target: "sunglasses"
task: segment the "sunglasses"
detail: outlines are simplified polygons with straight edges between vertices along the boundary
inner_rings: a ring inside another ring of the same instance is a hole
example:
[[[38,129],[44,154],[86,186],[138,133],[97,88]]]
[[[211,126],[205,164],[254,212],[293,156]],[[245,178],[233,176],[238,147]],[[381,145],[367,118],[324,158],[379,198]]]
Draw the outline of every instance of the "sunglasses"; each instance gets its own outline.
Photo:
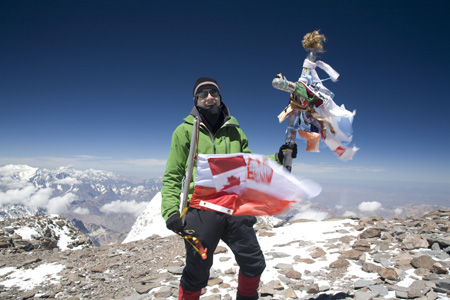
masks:
[[[196,97],[201,98],[206,98],[208,95],[209,94],[213,97],[218,97],[220,94],[218,90],[214,89],[210,91],[202,91],[197,93],[196,96]]]

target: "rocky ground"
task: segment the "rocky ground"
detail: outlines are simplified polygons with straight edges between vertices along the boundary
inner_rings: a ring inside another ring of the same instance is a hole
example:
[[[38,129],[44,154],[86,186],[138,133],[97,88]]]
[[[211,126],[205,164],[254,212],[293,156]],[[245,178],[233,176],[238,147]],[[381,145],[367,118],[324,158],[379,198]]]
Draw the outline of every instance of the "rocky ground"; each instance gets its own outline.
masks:
[[[0,255],[5,255],[26,252],[34,250],[73,249],[89,248],[93,246],[92,241],[84,234],[74,224],[63,217],[56,215],[47,216],[41,215],[24,218],[10,219],[0,221]]]
[[[272,278],[263,280],[260,291],[260,299],[429,299],[450,299],[450,211],[435,211],[420,218],[412,217],[401,219],[367,218],[338,221],[342,226],[337,228],[330,237],[318,243],[291,237],[282,244],[272,245],[270,249],[264,249],[268,267],[267,272],[275,272]],[[164,237],[153,236],[145,240],[123,244],[62,251],[57,248],[50,250],[3,249],[0,259],[0,299],[125,299],[129,300],[148,299],[176,299],[180,274],[184,263],[184,244],[178,236]],[[214,266],[208,286],[204,290],[201,300],[222,299],[234,299],[237,274],[232,255],[226,247],[219,246],[214,257],[218,263],[230,261],[230,269],[220,269]],[[280,230],[297,224],[287,223],[274,226],[258,222],[256,229],[261,240],[273,238]],[[58,270],[50,273],[41,272],[37,279],[32,276],[39,268]],[[321,222],[308,222],[308,226],[316,226]],[[318,265],[324,265],[320,270],[314,269]]]

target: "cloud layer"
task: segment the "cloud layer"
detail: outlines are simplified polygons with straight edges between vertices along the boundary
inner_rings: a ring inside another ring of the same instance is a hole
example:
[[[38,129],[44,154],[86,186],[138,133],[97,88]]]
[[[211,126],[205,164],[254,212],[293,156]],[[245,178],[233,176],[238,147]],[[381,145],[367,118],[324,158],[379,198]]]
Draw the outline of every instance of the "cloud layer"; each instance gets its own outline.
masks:
[[[0,165],[16,164],[17,165],[26,165],[39,168],[56,169],[62,166],[71,166],[75,168],[83,170],[92,169],[111,171],[117,174],[128,176],[135,176],[145,178],[162,176],[166,164],[166,160],[147,158],[136,159],[132,158],[126,159],[114,159],[110,157],[102,157],[87,155],[78,155],[71,157],[0,157]]]
[[[136,217],[140,215],[145,209],[148,204],[147,202],[136,202],[135,200],[129,201],[123,201],[119,200],[103,205],[99,210],[105,213],[129,213],[135,215]]]
[[[29,183],[20,188],[11,189],[4,192],[0,191],[0,205],[22,204],[28,206],[46,209],[49,214],[62,214],[68,212],[71,203],[79,198],[74,193],[68,193],[60,197],[52,197],[53,188],[38,188]]]

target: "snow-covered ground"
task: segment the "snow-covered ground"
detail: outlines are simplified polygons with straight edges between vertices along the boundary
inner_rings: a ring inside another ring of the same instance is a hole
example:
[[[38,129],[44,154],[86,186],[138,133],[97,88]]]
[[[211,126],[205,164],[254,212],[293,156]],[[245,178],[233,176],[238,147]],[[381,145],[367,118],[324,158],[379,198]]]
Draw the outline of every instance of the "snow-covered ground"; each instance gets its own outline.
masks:
[[[332,239],[338,239],[346,235],[351,235],[355,236],[360,233],[353,229],[355,222],[349,219],[344,220],[292,223],[283,227],[274,228],[271,231],[276,235],[257,237],[266,259],[266,268],[261,277],[261,281],[266,284],[273,280],[277,280],[281,274],[278,271],[277,265],[282,264],[287,264],[292,265],[293,269],[301,273],[303,282],[312,279],[321,286],[329,286],[329,282],[318,282],[315,272],[324,271],[330,264],[338,259],[339,253],[328,250],[325,256],[317,260],[312,264],[304,263],[300,262],[293,264],[295,255],[302,258],[311,258],[311,253],[318,247],[323,247],[326,241]],[[219,253],[214,256],[214,263],[212,268],[223,273],[227,270],[239,271],[231,251],[226,244],[221,241],[218,245],[228,249],[228,253]],[[342,274],[342,280],[348,280],[350,276],[368,280],[374,280],[380,276],[374,273],[368,273],[361,271],[361,267],[351,265],[347,270],[347,274]],[[237,283],[234,277],[228,276],[220,277],[231,287],[220,292],[223,295],[227,293],[234,295],[237,287]],[[342,292],[339,289],[335,290],[330,286],[330,292]],[[296,293],[298,297],[302,297],[307,296],[306,291],[305,294]],[[281,253],[287,255],[272,255],[272,253]],[[209,295],[208,291],[204,296]],[[335,286],[339,286],[337,281]]]
[[[355,230],[356,221],[352,219],[333,220],[294,222],[278,227],[273,227],[270,231],[273,235],[260,235],[258,239],[266,259],[266,268],[261,278],[263,284],[279,279],[281,275],[278,271],[281,265],[290,265],[292,269],[301,273],[302,283],[312,280],[321,287],[325,287],[328,293],[336,294],[342,292],[347,292],[343,286],[347,286],[357,280],[367,280],[374,281],[380,277],[377,273],[370,273],[362,271],[360,266],[355,261],[349,260],[350,264],[344,273],[334,277],[332,283],[322,274],[330,272],[329,267],[331,263],[337,260],[342,249],[350,245],[340,241],[341,238],[352,240],[362,232]],[[65,266],[61,264],[45,264],[33,269],[29,269],[25,272],[15,268],[6,267],[0,268],[0,275],[8,274],[0,284],[6,287],[18,286],[22,289],[31,289],[44,281],[51,282],[57,282],[59,278],[58,274]],[[160,214],[161,195],[157,194],[136,222],[125,242],[140,240],[155,234],[162,236],[167,236],[174,233],[166,229],[165,224]],[[219,245],[228,249],[227,253],[219,253],[215,255],[212,273],[220,273],[220,277],[229,287],[221,288],[219,293],[223,296],[229,294],[234,296],[237,286],[236,276],[223,275],[226,271],[239,272],[232,253],[224,243],[220,241]],[[407,270],[403,279],[396,285],[405,287],[409,287],[413,281],[420,277],[411,270]],[[316,258],[311,262],[312,253],[318,248],[324,250],[324,254]],[[35,233],[31,230],[23,227],[23,236],[29,236]],[[296,289],[297,297],[307,297],[306,291],[301,292]],[[395,292],[390,291],[386,298],[395,298]],[[375,263],[368,254],[365,261]],[[209,288],[204,296],[213,295]],[[168,271],[161,268],[160,273],[164,273]],[[285,289],[287,286],[280,280]],[[391,254],[395,255],[395,248]],[[445,297],[439,299],[450,299]],[[168,299],[176,299],[172,297]]]
[[[258,239],[266,259],[266,268],[261,277],[261,281],[266,284],[279,278],[278,266],[284,264],[292,265],[292,268],[302,274],[302,281],[312,280],[321,287],[327,287],[329,293],[346,292],[340,287],[358,280],[368,280],[373,281],[380,277],[377,273],[370,273],[362,271],[361,266],[350,260],[346,273],[340,274],[332,284],[326,280],[319,280],[317,274],[328,272],[330,264],[338,259],[340,254],[338,250],[329,247],[331,241],[337,241],[345,236],[355,237],[361,233],[353,228],[357,221],[350,219],[330,220],[292,223],[271,229],[274,235],[270,236],[259,236]],[[161,196],[159,192],[138,219],[125,242],[143,239],[154,234],[166,236],[174,233],[166,229],[165,224],[160,214]],[[218,245],[228,249],[227,253],[219,253],[214,256],[214,261],[212,272],[216,271],[222,273],[228,270],[238,271],[232,252],[222,240]],[[234,295],[237,287],[235,276],[221,276],[224,282],[231,286],[221,290],[222,297],[226,294]],[[294,257],[305,259],[310,258],[312,253],[319,247],[327,253],[312,263],[295,261]],[[417,278],[412,269],[397,285],[407,287]],[[395,298],[395,291],[390,291],[386,298]],[[277,223],[276,218],[268,217],[268,222],[273,224]],[[301,294],[297,293],[297,297],[307,297],[306,290]],[[369,255],[365,261],[374,263]],[[210,295],[209,290],[204,296]],[[284,255],[275,255],[280,252]],[[165,269],[159,272],[167,272]],[[345,247],[343,242],[341,247]]]
[[[37,286],[45,282],[49,284],[53,283],[57,283],[61,277],[57,274],[64,269],[64,265],[55,263],[45,263],[47,264],[42,264],[37,267],[33,269],[19,269],[12,267],[8,267],[0,268],[0,276],[8,274],[6,280],[0,282],[0,284],[8,288],[16,286],[23,290],[32,290]]]

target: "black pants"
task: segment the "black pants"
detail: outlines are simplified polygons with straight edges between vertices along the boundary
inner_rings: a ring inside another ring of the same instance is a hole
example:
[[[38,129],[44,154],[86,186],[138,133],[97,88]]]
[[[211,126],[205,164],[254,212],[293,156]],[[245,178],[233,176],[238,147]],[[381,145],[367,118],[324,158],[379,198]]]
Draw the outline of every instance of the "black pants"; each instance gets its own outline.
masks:
[[[256,237],[253,226],[256,222],[256,217],[250,216],[232,216],[217,212],[194,209],[190,208],[186,216],[186,229],[191,229],[195,230],[195,235],[201,242],[204,248],[207,248],[207,259],[203,260],[201,257],[190,244],[186,242],[186,265],[183,271],[180,284],[185,289],[191,291],[198,291],[207,285],[210,269],[213,264],[213,254],[221,238],[229,246],[233,253],[242,273],[249,277],[255,277],[260,276],[265,268],[265,260]]]

